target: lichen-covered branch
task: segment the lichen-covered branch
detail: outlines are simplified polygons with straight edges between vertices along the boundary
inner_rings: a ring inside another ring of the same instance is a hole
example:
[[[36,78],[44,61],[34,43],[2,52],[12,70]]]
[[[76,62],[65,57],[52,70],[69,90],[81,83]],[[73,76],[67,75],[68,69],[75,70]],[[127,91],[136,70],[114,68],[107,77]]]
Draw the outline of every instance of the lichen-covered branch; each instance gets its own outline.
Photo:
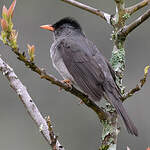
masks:
[[[60,0],[62,1],[72,5],[79,8],[87,11],[98,16],[99,16],[106,21],[107,21],[108,24],[110,24],[111,15],[102,11],[101,11],[98,9],[96,9],[92,7],[79,2],[75,0]]]
[[[114,0],[116,5],[116,10],[115,14],[111,19],[111,24],[114,28],[114,30],[112,34],[113,48],[112,55],[110,63],[112,64],[112,66],[117,73],[116,75],[117,79],[116,81],[118,85],[122,92],[123,90],[122,80],[123,76],[123,72],[125,68],[125,57],[124,42],[118,37],[118,33],[119,29],[123,27],[125,24],[125,20],[124,16],[125,12],[125,1],[123,0]],[[107,122],[103,123],[102,142],[102,144],[99,150],[116,150],[117,148],[117,142],[119,130],[118,123],[118,116],[113,106],[107,102],[105,103],[106,107],[106,112],[112,113],[111,114],[112,117],[111,122]],[[110,109],[107,109],[108,108]]]
[[[144,0],[130,7],[126,8],[126,12],[130,15],[131,15],[136,12],[142,8],[146,6],[150,3],[150,0]]]
[[[27,110],[32,119],[33,119],[40,130],[42,134],[48,143],[49,144],[51,145],[52,141],[52,137],[49,136],[49,131],[48,126],[45,120],[42,116],[40,112],[35,104],[33,100],[29,94],[26,88],[21,82],[17,76],[14,72],[13,69],[0,58],[0,70],[2,73],[8,80],[10,84],[10,85],[14,90],[17,94]],[[56,142],[56,149],[52,149],[55,150],[64,150],[63,146],[60,144],[58,140]]]
[[[148,10],[138,18],[130,24],[126,26],[123,27],[118,34],[119,35],[123,37],[125,37],[132,31],[136,28],[146,20],[150,17],[150,9]]]

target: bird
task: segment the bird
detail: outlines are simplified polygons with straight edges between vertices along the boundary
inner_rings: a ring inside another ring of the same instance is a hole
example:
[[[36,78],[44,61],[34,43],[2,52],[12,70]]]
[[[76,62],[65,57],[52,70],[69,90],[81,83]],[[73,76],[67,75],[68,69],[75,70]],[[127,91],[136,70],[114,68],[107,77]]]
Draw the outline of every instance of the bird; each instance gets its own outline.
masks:
[[[53,24],[43,25],[39,27],[53,32],[53,43],[50,49],[50,54],[54,68],[57,70],[62,77],[64,82],[69,85],[71,84],[77,86],[94,102],[101,101],[102,97],[107,98],[108,102],[114,107],[116,111],[122,118],[126,127],[128,132],[133,135],[138,136],[138,131],[134,124],[129,117],[121,101],[122,97],[120,90],[117,85],[115,81],[116,81],[116,76],[114,71],[111,65],[105,57],[96,46],[94,43],[87,38],[81,26],[77,20],[71,17],[65,17]]]

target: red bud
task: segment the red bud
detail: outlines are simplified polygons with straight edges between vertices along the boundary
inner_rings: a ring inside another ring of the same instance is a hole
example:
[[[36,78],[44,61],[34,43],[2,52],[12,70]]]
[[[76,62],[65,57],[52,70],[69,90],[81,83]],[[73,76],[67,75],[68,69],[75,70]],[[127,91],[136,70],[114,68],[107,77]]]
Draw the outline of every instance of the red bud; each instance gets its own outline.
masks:
[[[7,15],[12,17],[13,15],[16,3],[16,0],[14,0],[8,10],[8,11]]]
[[[2,11],[2,16],[6,16],[8,12],[7,8],[6,8],[4,4]]]
[[[35,54],[34,56],[35,50],[35,46],[33,44],[32,46],[28,44],[27,45],[28,49],[28,53],[30,57],[30,61],[34,61],[34,60]]]
[[[8,23],[5,21],[7,20],[1,19],[1,26],[3,31],[7,31],[8,27]]]

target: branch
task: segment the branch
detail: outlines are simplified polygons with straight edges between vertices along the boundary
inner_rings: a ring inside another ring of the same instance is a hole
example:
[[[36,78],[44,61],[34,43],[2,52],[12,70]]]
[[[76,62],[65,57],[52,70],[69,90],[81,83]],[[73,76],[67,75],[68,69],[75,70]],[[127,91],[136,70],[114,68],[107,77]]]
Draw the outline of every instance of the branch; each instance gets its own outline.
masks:
[[[143,0],[143,1],[136,4],[135,5],[128,8],[126,8],[126,12],[130,15],[131,15],[140,9],[146,6],[150,3],[150,0]]]
[[[116,6],[118,9],[119,12],[121,10],[124,9],[125,5],[125,0],[114,0],[116,4]]]
[[[125,15],[125,0],[114,0],[114,1],[116,4],[115,3],[116,7],[116,11],[114,16],[113,14],[113,17],[111,19],[111,23],[115,30],[117,29],[117,30],[123,26],[124,26],[125,22],[124,13]]]
[[[49,135],[51,139],[51,144],[52,150],[57,150],[57,136],[54,135],[56,134],[54,134],[51,122],[49,115],[46,119],[47,125],[48,125]]]
[[[51,145],[52,141],[52,137],[49,136],[49,133],[48,126],[45,120],[42,116],[40,112],[30,96],[26,88],[21,82],[17,76],[14,72],[13,69],[0,58],[0,70],[2,73],[8,80],[10,84],[10,85],[14,90],[17,94],[27,110],[32,119],[33,119],[40,130],[42,134],[48,143],[49,144]],[[55,150],[64,150],[63,146],[60,144],[58,140],[56,142],[56,149],[52,149]]]
[[[109,24],[110,24],[111,15],[102,11],[101,11],[98,9],[96,9],[94,8],[84,4],[76,1],[77,0],[60,0],[62,1],[72,5],[79,8],[87,11],[91,13],[101,17],[103,19]]]
[[[127,93],[124,95],[122,101],[124,101],[128,98],[132,96],[137,92],[141,90],[141,89],[144,85],[146,82],[148,73],[149,73],[150,66],[146,66],[144,70],[144,76],[140,81],[140,83],[136,85],[136,87],[132,89]]]
[[[132,31],[146,20],[150,17],[150,9],[148,10],[142,15],[130,24],[121,29],[119,33],[117,34],[120,36],[124,36],[125,37]]]

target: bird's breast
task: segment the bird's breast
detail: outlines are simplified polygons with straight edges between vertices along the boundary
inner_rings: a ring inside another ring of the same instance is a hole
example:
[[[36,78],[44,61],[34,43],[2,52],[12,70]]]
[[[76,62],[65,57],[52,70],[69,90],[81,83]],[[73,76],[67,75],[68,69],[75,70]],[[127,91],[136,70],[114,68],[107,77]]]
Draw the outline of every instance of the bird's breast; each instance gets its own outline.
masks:
[[[65,64],[64,63],[64,62],[59,52],[55,46],[55,49],[53,44],[50,50],[50,54],[52,61],[52,63],[54,67],[59,73],[63,78],[64,79],[68,79],[72,81],[74,84],[75,82],[72,76],[69,72]]]

